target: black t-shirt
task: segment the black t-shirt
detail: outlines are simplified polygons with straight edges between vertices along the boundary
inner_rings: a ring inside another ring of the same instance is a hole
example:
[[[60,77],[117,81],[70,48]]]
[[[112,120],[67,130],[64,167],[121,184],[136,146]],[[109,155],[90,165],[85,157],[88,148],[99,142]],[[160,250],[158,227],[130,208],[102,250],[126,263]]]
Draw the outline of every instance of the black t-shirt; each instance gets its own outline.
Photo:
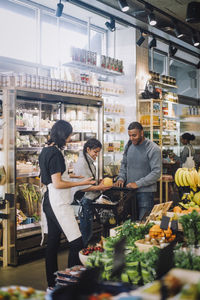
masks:
[[[52,183],[51,176],[52,175],[59,172],[62,174],[65,172],[66,168],[64,158],[62,154],[58,148],[54,146],[44,147],[39,157],[39,164],[40,168],[41,180],[43,184],[47,185],[50,183]]]

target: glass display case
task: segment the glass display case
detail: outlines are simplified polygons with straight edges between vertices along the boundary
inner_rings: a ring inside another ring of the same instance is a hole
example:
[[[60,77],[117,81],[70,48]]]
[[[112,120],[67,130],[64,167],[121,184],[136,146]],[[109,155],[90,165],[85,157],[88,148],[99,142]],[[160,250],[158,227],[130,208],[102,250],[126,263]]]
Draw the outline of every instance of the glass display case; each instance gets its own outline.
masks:
[[[69,167],[70,172],[73,172],[73,163],[77,160],[79,151],[81,150],[85,141],[91,137],[95,137],[102,141],[103,126],[102,103],[102,98],[93,99],[88,96],[79,98],[74,95],[25,89],[8,89],[2,90],[3,100],[7,108],[5,121],[8,140],[4,148],[6,155],[5,160],[5,164],[8,180],[5,188],[5,192],[11,195],[12,200],[10,204],[10,243],[9,264],[17,264],[17,260],[20,254],[32,251],[39,246],[41,237],[40,223],[41,207],[41,184],[39,176],[40,172],[39,170],[38,157],[42,149],[45,145],[48,139],[52,125],[58,120],[63,119],[70,122],[73,127],[73,133],[72,140],[64,151]],[[98,162],[98,178],[102,177],[102,157],[99,155]]]

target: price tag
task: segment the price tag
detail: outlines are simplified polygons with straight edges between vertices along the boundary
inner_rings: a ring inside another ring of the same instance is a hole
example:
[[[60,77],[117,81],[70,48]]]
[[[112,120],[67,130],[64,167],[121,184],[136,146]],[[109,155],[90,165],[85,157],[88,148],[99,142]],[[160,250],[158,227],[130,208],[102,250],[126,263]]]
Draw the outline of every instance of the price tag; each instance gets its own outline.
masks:
[[[169,225],[170,217],[164,216],[163,216],[161,220],[160,228],[164,230],[167,230]]]
[[[171,229],[173,232],[177,232],[178,230],[178,221],[176,220],[172,220],[171,223]]]

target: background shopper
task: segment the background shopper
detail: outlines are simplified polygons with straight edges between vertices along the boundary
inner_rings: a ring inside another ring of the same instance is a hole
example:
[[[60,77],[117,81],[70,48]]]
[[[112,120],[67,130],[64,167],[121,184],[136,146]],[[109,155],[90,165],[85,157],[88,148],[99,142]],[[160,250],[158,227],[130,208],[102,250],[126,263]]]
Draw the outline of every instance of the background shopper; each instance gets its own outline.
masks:
[[[76,186],[86,185],[95,183],[95,181],[91,181],[91,178],[86,179],[79,182],[72,182],[66,179],[68,174],[63,155],[61,151],[70,140],[72,133],[72,126],[67,121],[60,120],[54,124],[51,130],[50,139],[48,142],[48,146],[43,149],[39,157],[39,161],[42,183],[47,186],[47,190],[44,195],[43,209],[47,218],[48,236],[46,254],[46,270],[47,280],[49,288],[53,288],[55,285],[55,277],[54,273],[58,270],[57,259],[57,253],[60,241],[60,236],[63,231],[69,243],[69,249],[68,268],[79,263],[78,253],[83,247],[82,239],[78,224],[75,218],[74,211],[70,204],[71,200],[70,188]],[[65,180],[61,177],[64,176]]]
[[[184,146],[184,147],[180,154],[180,162],[181,166],[186,162],[187,158],[188,157],[191,152],[191,156],[194,157],[195,153],[195,151],[190,143],[190,141],[196,140],[195,139],[195,135],[188,133],[184,133],[181,137],[181,142]]]
[[[105,187],[101,181],[99,185],[93,186],[89,185],[88,187],[84,187],[84,191],[85,193],[81,200],[81,211],[79,214],[80,224],[80,228],[82,235],[84,247],[87,247],[88,243],[92,236],[92,230],[93,216],[92,201],[100,196],[100,193],[111,188],[109,187]],[[102,145],[99,140],[92,138],[85,143],[83,148],[83,152],[80,152],[78,160],[74,167],[74,173],[77,175],[81,175],[86,177],[91,176],[96,180],[96,168],[94,164],[102,148]],[[80,186],[79,188],[73,188],[74,194],[78,190],[80,190]]]
[[[143,128],[141,124],[137,122],[132,122],[128,127],[129,142],[126,144],[120,169],[118,179],[115,185],[121,187],[125,186],[129,188],[137,189],[136,193],[136,197],[138,210],[138,215],[140,221],[145,213],[149,213],[154,205],[154,193],[157,188],[157,181],[160,177],[161,173],[161,151],[159,147],[153,142],[145,138]]]

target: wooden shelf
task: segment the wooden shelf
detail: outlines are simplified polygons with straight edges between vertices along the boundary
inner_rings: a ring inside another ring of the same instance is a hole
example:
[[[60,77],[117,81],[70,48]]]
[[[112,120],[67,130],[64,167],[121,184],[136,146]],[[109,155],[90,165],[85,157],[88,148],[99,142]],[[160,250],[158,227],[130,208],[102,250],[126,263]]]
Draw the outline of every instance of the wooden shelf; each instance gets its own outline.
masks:
[[[164,83],[159,81],[150,80],[150,82],[155,83],[155,84],[169,88],[173,88],[177,89],[179,87],[174,85]]]

